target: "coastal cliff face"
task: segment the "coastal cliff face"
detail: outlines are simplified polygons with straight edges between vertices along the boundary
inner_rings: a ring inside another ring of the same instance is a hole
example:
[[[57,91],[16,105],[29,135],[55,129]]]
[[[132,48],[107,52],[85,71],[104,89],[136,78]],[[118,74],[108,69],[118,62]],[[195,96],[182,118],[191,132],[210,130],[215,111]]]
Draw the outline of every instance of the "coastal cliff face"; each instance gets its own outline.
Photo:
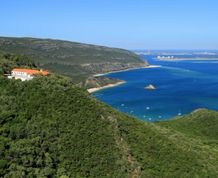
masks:
[[[112,48],[101,46],[92,45],[67,41],[46,39],[26,38],[16,38],[0,37],[0,52],[17,54],[21,54],[29,57],[36,62],[40,63],[41,67],[63,74],[67,75],[71,77],[75,80],[82,80],[94,74],[107,72],[121,70],[131,68],[148,66],[147,62],[143,61],[139,56],[134,53],[127,50],[120,49],[116,48]]]

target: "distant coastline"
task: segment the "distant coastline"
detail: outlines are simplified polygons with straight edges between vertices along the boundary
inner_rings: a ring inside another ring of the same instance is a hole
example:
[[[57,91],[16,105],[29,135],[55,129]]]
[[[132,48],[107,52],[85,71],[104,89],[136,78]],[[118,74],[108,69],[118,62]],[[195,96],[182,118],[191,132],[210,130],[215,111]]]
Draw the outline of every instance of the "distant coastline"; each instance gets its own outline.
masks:
[[[172,58],[170,59],[166,58],[162,58],[160,59],[156,58],[156,60],[163,61],[169,61],[167,62],[171,61],[169,62],[180,61],[196,61],[200,60],[204,61],[217,60],[218,60],[218,58],[208,58],[204,57],[206,58],[196,57],[197,58],[192,57],[194,58]]]

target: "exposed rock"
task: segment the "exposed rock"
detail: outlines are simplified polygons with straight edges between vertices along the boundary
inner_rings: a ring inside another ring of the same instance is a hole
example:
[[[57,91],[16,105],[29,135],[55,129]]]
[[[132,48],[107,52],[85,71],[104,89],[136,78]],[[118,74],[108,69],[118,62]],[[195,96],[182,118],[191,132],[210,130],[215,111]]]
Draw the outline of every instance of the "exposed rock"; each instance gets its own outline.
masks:
[[[149,84],[149,85],[145,87],[145,89],[150,90],[155,90],[157,88],[151,84]]]

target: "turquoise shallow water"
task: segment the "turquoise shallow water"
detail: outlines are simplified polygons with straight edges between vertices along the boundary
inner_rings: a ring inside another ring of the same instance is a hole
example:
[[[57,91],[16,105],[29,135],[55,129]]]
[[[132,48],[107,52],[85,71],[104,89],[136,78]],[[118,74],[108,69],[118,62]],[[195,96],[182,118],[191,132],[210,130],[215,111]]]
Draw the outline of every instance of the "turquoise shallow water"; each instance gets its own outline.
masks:
[[[194,110],[200,108],[205,108],[218,110],[218,61],[210,60],[212,61],[190,61],[170,62],[156,61],[152,59],[152,56],[146,56],[150,64],[163,65],[159,68],[140,69],[115,73],[106,76],[124,80],[128,82],[120,86],[108,89],[102,90],[93,94],[97,98],[102,101],[121,111],[134,116],[143,120],[152,121],[162,120],[189,113]],[[150,91],[143,89],[147,84],[152,84],[158,89]]]

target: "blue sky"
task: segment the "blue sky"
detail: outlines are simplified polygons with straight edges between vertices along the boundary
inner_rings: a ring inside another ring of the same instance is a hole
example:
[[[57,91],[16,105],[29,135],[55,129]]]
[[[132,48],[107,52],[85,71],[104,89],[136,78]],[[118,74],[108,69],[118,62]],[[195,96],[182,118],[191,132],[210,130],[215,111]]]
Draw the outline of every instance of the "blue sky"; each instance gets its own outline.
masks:
[[[25,36],[47,38],[66,39],[66,40],[97,44],[132,49],[218,49],[218,0],[0,0],[0,36]]]

